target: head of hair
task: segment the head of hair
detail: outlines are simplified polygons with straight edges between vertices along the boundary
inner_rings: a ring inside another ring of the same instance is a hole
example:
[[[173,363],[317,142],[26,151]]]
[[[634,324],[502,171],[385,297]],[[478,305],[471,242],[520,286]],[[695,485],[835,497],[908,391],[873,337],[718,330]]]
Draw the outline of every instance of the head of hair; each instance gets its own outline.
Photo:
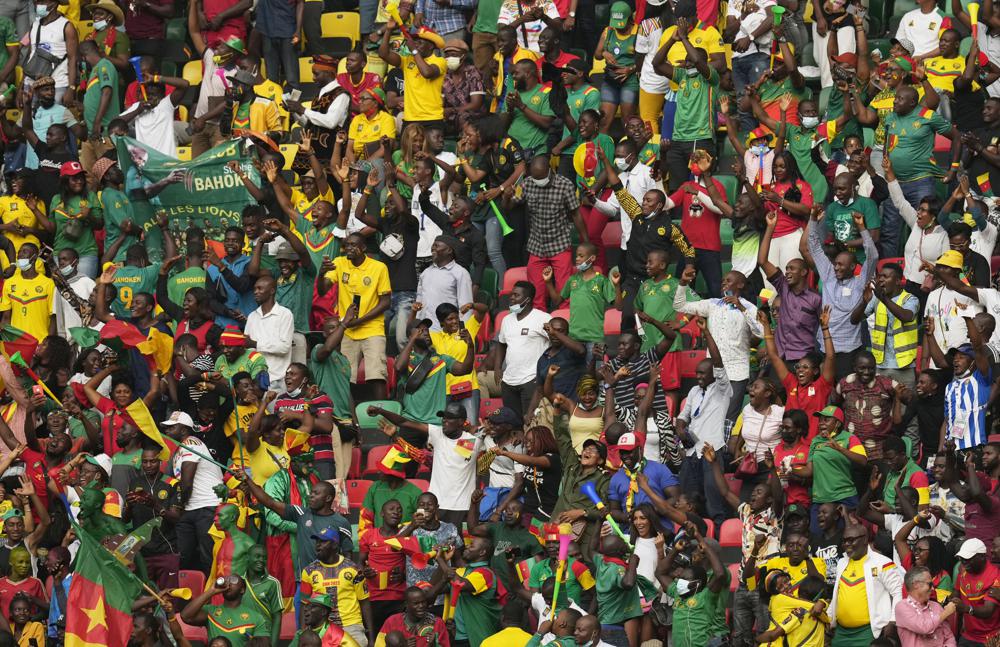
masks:
[[[539,455],[554,453],[558,451],[558,445],[553,434],[552,430],[547,427],[538,425],[530,428],[525,432],[533,435],[535,448]]]
[[[973,230],[969,224],[959,221],[952,222],[948,227],[947,231],[949,238],[957,236],[962,236],[971,239]]]
[[[890,435],[885,437],[882,444],[883,452],[892,451],[896,452],[898,454],[906,452],[906,445],[900,436]]]
[[[534,299],[536,292],[536,288],[534,284],[530,282],[525,280],[520,280],[522,281],[517,281],[514,285],[515,288],[521,288],[527,294],[529,299]]]
[[[897,279],[903,279],[903,270],[902,266],[897,263],[893,262],[889,262],[882,265],[882,269],[888,269],[895,274]]]
[[[439,322],[442,322],[452,314],[460,312],[458,308],[452,303],[445,302],[438,305],[435,310],[435,315]]]

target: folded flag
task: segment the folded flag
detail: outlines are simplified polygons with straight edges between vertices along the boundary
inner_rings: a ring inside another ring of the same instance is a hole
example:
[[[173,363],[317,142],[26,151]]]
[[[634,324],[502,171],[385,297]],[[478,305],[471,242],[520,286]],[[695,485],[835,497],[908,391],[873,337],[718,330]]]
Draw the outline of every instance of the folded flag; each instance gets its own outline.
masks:
[[[126,411],[138,430],[161,448],[159,455],[160,460],[167,460],[177,447],[176,443],[164,437],[158,428],[145,404],[141,399],[138,398],[126,407]]]
[[[385,545],[402,552],[410,557],[414,568],[420,570],[427,567],[430,559],[437,555],[434,546],[434,538],[425,536],[419,537],[411,537],[393,537],[389,538],[384,541]]]
[[[36,338],[26,332],[12,326],[8,325],[0,328],[0,351],[6,358],[10,359],[14,354],[19,353],[24,360],[30,365],[35,351],[39,342]]]

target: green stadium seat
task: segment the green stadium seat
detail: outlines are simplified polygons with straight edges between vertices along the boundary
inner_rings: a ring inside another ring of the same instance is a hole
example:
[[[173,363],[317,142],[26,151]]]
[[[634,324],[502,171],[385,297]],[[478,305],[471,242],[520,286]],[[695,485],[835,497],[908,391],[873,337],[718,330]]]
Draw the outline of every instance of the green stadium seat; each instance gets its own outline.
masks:
[[[726,192],[726,197],[729,204],[733,205],[735,202],[739,185],[735,176],[731,175],[715,175],[714,177],[722,184]]]
[[[187,37],[187,19],[182,17],[183,18],[173,18],[168,20],[166,26],[166,39],[173,41],[184,42]]]
[[[732,223],[729,218],[722,218],[720,226],[720,232],[722,245],[725,247],[732,246],[733,242],[733,232]]]
[[[367,410],[369,406],[378,406],[388,411],[401,414],[402,408],[401,402],[385,400],[383,401],[370,401],[357,403],[355,411],[358,422],[358,426],[363,429],[378,429],[378,416],[372,416],[368,415]]]
[[[499,294],[499,277],[495,269],[491,267],[484,268],[480,286],[480,291],[486,294],[490,305],[494,304]]]

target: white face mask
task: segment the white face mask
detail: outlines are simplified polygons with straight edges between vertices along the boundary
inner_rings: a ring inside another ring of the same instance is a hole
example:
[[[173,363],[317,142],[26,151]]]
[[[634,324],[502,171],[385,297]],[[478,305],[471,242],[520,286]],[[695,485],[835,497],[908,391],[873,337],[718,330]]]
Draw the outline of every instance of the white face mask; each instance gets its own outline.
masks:
[[[76,269],[76,267],[72,264],[58,268],[60,272],[63,276],[67,277],[73,274]]]
[[[47,5],[40,4],[36,4],[36,13],[39,18],[45,18],[49,13],[49,9]]]
[[[803,116],[801,119],[801,123],[803,127],[808,128],[813,128],[819,125],[819,118],[815,116]]]
[[[509,307],[509,311],[513,314],[518,314],[524,310],[525,304],[523,303],[512,303]]]
[[[696,67],[692,67],[686,69],[687,76],[692,77],[698,75],[699,73],[698,69]]]
[[[752,150],[757,156],[762,157],[769,151],[769,147],[765,144],[757,145],[752,147]]]
[[[587,261],[576,265],[576,269],[580,272],[584,272],[590,269],[593,265],[593,261]]]
[[[550,181],[550,176],[546,176],[545,178],[539,179],[533,177],[529,178],[533,183],[535,185],[539,187],[544,187],[548,185]]]
[[[104,29],[108,26],[108,22],[105,20],[100,20],[102,21],[97,21],[93,23],[93,27],[95,31],[100,31]]]
[[[446,57],[445,60],[447,69],[450,71],[454,71],[458,69],[461,65],[462,61],[461,57]]]
[[[297,397],[301,394],[302,390],[301,384],[300,386],[296,388],[293,390],[287,392],[287,396],[288,395],[293,398]]]
[[[854,201],[855,199],[853,195],[846,200],[838,200],[842,205],[846,207],[851,205]]]
[[[682,596],[686,596],[694,593],[697,588],[697,583],[682,578],[676,580],[677,593]]]
[[[617,156],[614,160],[615,165],[618,170],[623,172],[628,170],[629,164],[626,158],[617,158]]]
[[[16,264],[19,270],[24,271],[28,270],[32,267],[33,259],[18,259]]]

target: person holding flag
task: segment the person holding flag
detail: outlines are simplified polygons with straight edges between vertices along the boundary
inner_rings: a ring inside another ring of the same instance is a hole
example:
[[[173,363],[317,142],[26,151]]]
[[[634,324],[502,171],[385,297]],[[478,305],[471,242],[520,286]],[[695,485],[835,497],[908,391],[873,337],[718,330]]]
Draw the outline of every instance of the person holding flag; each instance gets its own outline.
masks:
[[[405,556],[398,546],[400,540],[395,538],[401,534],[402,505],[397,501],[390,500],[383,504],[381,511],[382,525],[370,527],[360,536],[358,554],[361,572],[367,582],[372,606],[372,614],[375,626],[380,627],[387,618],[401,610],[406,588]]]

